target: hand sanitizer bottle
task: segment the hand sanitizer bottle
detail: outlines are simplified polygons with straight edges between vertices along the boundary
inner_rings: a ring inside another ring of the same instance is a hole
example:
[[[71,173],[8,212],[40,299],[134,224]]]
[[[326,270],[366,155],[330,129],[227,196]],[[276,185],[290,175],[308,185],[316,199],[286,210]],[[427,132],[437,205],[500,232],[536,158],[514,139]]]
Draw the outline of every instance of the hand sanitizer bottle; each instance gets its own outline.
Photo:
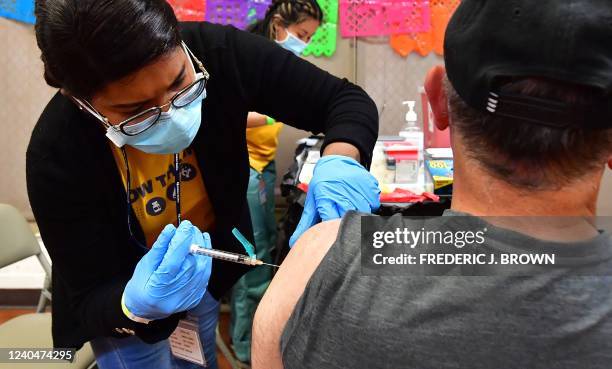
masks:
[[[416,101],[404,101],[403,104],[408,106],[409,110],[406,114],[405,119],[405,125],[399,133],[399,136],[403,137],[406,145],[414,147],[417,152],[415,163],[405,163],[410,165],[411,171],[415,171],[415,174],[409,176],[411,179],[420,190],[424,185],[424,169],[423,165],[424,161],[424,134],[418,122],[418,118],[415,109]],[[398,162],[398,168],[401,166]]]
[[[417,115],[415,111],[415,101],[404,101],[402,105],[408,105],[409,110],[406,114],[405,119],[406,123],[402,129],[399,133],[399,136],[403,137],[408,143],[417,147],[419,151],[419,156],[422,160],[422,155],[424,148],[424,137],[423,132],[421,128],[418,124],[418,119]]]

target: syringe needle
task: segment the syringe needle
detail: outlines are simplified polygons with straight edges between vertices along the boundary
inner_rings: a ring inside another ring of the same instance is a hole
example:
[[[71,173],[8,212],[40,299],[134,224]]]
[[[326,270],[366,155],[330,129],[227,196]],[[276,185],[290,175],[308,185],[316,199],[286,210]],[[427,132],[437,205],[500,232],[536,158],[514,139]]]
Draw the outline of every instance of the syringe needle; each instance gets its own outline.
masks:
[[[276,268],[280,268],[280,266],[276,265],[263,262],[262,261],[262,265],[265,265]]]
[[[260,260],[252,260],[254,261],[254,265],[259,266],[264,265],[276,268],[279,268],[280,266],[273,264],[266,263]]]

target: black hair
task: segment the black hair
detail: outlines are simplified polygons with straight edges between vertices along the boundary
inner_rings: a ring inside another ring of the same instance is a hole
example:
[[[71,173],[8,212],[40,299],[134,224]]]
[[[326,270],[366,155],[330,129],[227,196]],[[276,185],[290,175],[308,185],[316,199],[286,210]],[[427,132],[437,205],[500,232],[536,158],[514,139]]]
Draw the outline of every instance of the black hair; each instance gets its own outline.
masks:
[[[314,19],[321,23],[323,20],[323,11],[316,0],[274,0],[268,9],[264,18],[250,26],[248,29],[249,32],[263,36],[269,39],[274,39],[276,37],[272,21],[277,14],[285,27],[305,21],[309,17]]]
[[[466,149],[466,154],[478,163],[490,174],[509,183],[515,187],[533,191],[548,190],[557,190],[576,181],[594,170],[600,169],[612,152],[612,129],[602,130],[576,127],[554,128],[510,118],[502,117],[479,111],[469,106],[458,94],[447,79],[446,88],[449,99],[450,113],[453,129],[459,136]],[[542,78],[511,79],[503,83],[502,91],[553,100],[579,106],[590,106],[599,98],[600,92],[588,87]]]
[[[109,83],[120,79],[138,70],[174,50],[180,45],[181,40],[178,28],[178,21],[170,5],[164,0],[35,0],[35,14],[37,19],[35,27],[37,42],[42,54],[45,80],[50,86],[63,89],[74,96],[87,99]]]

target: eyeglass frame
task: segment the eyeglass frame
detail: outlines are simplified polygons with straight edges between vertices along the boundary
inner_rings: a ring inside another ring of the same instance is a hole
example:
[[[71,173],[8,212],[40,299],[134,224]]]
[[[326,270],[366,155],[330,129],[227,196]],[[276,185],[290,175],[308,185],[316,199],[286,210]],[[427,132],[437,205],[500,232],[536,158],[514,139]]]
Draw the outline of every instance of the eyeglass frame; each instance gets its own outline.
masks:
[[[187,55],[191,57],[203,75],[201,78],[197,78],[194,82],[175,94],[168,103],[160,106],[152,107],[130,117],[115,125],[110,124],[109,119],[97,111],[88,101],[73,96],[69,96],[78,106],[80,110],[85,110],[99,120],[103,124],[104,128],[109,129],[109,128],[122,133],[128,136],[136,136],[146,131],[158,123],[164,108],[170,105],[173,105],[174,101],[182,94],[192,88],[203,80],[204,84],[201,94],[206,88],[210,75],[202,63],[187,46],[183,40],[181,44],[187,52]],[[157,111],[157,119],[147,128],[135,134],[126,132],[124,128],[131,121],[154,111]],[[183,108],[189,104],[185,105],[177,108]]]

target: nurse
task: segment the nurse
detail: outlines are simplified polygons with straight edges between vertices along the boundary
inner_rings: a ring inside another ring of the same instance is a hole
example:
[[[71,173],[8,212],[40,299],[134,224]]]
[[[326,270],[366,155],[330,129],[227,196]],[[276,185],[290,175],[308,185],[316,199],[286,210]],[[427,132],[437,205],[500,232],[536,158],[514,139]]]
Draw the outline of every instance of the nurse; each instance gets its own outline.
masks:
[[[248,117],[246,136],[250,163],[250,173],[247,194],[247,200],[253,225],[254,237],[257,250],[257,259],[273,263],[271,252],[276,246],[277,232],[275,214],[275,198],[274,189],[276,178],[275,160],[282,125],[273,118],[262,114],[251,112]],[[276,0],[269,7],[263,19],[249,27],[250,32],[265,37],[300,57],[323,20],[323,13],[316,0]],[[243,276],[235,285],[232,291],[231,310],[231,335],[233,348],[237,358],[243,362],[250,362],[251,328],[256,308],[272,278],[272,270],[268,268],[256,268]]]
[[[214,329],[217,323],[219,298],[248,270],[244,266],[188,254],[190,244],[244,253],[241,244],[230,234],[234,227],[253,240],[246,195],[249,173],[245,134],[248,111],[256,111],[306,130],[327,134],[310,189],[303,227],[354,209],[369,212],[378,207],[378,184],[367,171],[378,130],[377,111],[371,99],[357,86],[332,76],[266,40],[234,28],[199,22],[179,24],[169,4],[163,0],[49,0],[36,3],[36,35],[48,84],[59,89],[44,110],[32,134],[27,153],[27,183],[31,205],[43,239],[53,261],[53,335],[55,347],[78,347],[90,340],[100,368],[184,368],[196,365],[172,355],[169,337],[179,324],[197,339],[191,343],[194,352],[202,353],[209,367],[216,368]],[[199,354],[189,359],[203,364]]]

